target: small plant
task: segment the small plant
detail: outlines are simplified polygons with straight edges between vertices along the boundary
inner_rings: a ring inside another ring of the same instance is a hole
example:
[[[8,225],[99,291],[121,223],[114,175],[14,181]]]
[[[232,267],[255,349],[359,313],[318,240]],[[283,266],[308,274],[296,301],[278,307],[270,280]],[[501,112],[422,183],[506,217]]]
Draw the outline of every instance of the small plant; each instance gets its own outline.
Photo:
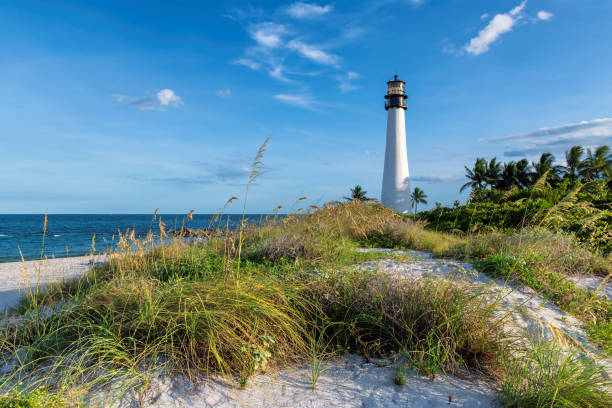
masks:
[[[405,376],[406,372],[406,367],[404,363],[402,363],[395,367],[394,371],[393,380],[395,384],[399,386],[403,386],[406,384],[406,380]]]
[[[17,391],[12,391],[9,395],[0,397],[0,408],[61,408],[66,406],[66,403],[64,399],[58,395],[53,395],[41,390],[33,390],[35,391],[21,393]]]
[[[310,380],[313,391],[316,390],[317,383],[322,373],[328,369],[324,366],[325,360],[332,357],[334,353],[333,351],[328,351],[333,340],[333,336],[326,341],[325,336],[325,332],[331,326],[324,326],[318,333],[316,329],[310,332],[310,351],[311,375]]]
[[[254,344],[241,347],[241,351],[252,358],[246,360],[244,374],[241,378],[248,378],[259,370],[265,371],[269,361],[272,356],[272,348],[275,342],[275,341],[271,336],[265,335],[260,336],[261,342],[261,347]],[[241,380],[241,387],[242,385],[242,379]]]

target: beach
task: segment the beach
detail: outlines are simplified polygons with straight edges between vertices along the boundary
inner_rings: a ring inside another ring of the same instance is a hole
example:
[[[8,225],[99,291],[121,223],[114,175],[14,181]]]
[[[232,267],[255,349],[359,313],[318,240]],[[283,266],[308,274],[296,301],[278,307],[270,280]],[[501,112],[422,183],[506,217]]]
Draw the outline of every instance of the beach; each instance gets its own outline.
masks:
[[[419,408],[457,406],[490,407],[499,406],[495,387],[469,373],[462,377],[440,374],[433,380],[408,369],[405,375],[406,384],[400,387],[393,382],[393,367],[397,366],[397,360],[391,356],[387,359],[368,360],[361,356],[349,354],[326,361],[314,391],[310,379],[311,367],[303,365],[255,375],[244,389],[222,377],[205,377],[193,383],[180,376],[159,375],[152,378],[144,407],[264,407],[321,407],[325,406],[346,407],[390,407],[399,405]],[[389,250],[374,250],[411,257],[409,261],[399,261],[395,259],[383,259],[349,267],[367,270],[375,270],[409,279],[426,279],[438,276],[495,288],[504,295],[505,310],[515,309],[522,304],[525,313],[517,315],[514,321],[518,326],[548,338],[554,337],[554,328],[585,345],[591,352],[598,352],[590,344],[578,321],[527,288],[515,287],[502,281],[492,279],[474,270],[471,264],[432,258],[430,253],[418,251],[401,252]],[[14,306],[19,296],[26,288],[79,277],[95,262],[104,262],[105,256],[83,256],[77,257],[0,264],[0,307]],[[113,405],[117,407],[130,407],[138,397],[129,393]],[[96,400],[103,401],[108,396],[103,393],[93,397],[91,404]],[[601,363],[611,372],[609,362],[602,358]]]
[[[52,283],[81,276],[93,263],[102,262],[106,259],[106,255],[98,255],[92,256],[83,256],[47,259],[40,261],[11,262],[0,263],[0,312],[11,306],[15,306],[20,296],[35,288],[39,285],[43,287]]]

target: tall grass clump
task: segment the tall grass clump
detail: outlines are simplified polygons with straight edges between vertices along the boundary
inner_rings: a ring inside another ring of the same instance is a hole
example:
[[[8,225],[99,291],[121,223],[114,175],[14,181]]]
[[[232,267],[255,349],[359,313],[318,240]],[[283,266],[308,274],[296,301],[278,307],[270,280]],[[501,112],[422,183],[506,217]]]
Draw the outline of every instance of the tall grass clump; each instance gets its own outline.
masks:
[[[341,322],[326,331],[336,344],[344,349],[371,357],[400,352],[408,357],[413,367],[431,377],[440,371],[453,373],[460,369],[470,368],[482,372],[490,371],[491,365],[500,345],[500,330],[503,322],[495,319],[494,313],[498,306],[495,302],[491,302],[487,292],[481,289],[473,290],[465,285],[443,279],[408,280],[372,271],[353,270],[323,274],[309,284],[307,288],[308,294],[318,301],[326,318],[333,322]]]
[[[501,385],[501,394],[500,399],[504,406],[511,408],[527,407],[542,408],[549,407],[596,408],[612,406],[612,395],[610,391],[612,383],[597,365],[591,361],[582,357],[576,351],[566,352],[562,351],[559,346],[551,342],[534,342],[528,347],[515,354],[506,354],[502,359],[502,364],[505,375]]]

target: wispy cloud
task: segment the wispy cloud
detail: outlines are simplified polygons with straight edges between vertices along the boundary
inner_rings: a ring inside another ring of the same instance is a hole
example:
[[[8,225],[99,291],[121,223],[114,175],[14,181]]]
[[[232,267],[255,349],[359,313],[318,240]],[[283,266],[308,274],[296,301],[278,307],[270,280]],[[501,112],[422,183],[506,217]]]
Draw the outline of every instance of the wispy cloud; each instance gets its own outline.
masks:
[[[326,65],[337,66],[339,61],[339,56],[325,52],[319,47],[313,45],[307,44],[297,40],[291,40],[288,44],[289,49],[297,52],[306,58],[317,63]]]
[[[224,182],[229,182],[246,179],[250,173],[250,169],[246,166],[227,165],[224,165],[217,167],[213,175],[218,179]]]
[[[505,151],[505,155],[510,157],[542,152],[546,150],[555,150],[560,151],[566,149],[575,144],[586,145],[608,144],[612,142],[612,118],[601,118],[592,120],[552,127],[538,129],[534,131],[521,134],[512,135],[483,139],[480,141],[488,143],[496,143],[505,142],[509,150]]]
[[[232,20],[239,21],[255,18],[261,18],[264,14],[262,9],[254,7],[250,5],[245,8],[232,8],[225,14],[223,16]]]
[[[127,100],[126,103],[128,105],[136,108],[140,110],[157,110],[159,107],[155,98],[150,96],[146,96],[144,97],[136,98]],[[117,100],[120,102],[122,101]]]
[[[274,98],[282,102],[290,105],[308,109],[312,108],[316,104],[316,100],[310,95],[306,94],[275,94]]]
[[[262,23],[252,24],[249,29],[251,37],[261,46],[265,48],[275,48],[281,46],[283,42],[282,38],[288,31],[285,25],[273,23],[274,22],[264,22]]]
[[[117,94],[113,95],[116,101],[123,104],[134,107],[140,110],[164,110],[168,107],[177,107],[183,104],[182,100],[172,89],[162,89],[153,96],[146,96],[134,98],[124,94]]]
[[[327,75],[332,79],[338,80],[338,70],[342,69],[340,56],[331,51],[355,39],[364,32],[362,27],[348,28],[344,27],[332,28],[330,36],[330,25],[320,26],[320,30],[312,30],[312,22],[304,22],[304,20],[322,16],[329,13],[333,10],[333,5],[303,1],[299,1],[275,10],[268,15],[267,21],[261,21],[261,17],[252,17],[245,27],[250,38],[254,43],[245,48],[242,55],[231,63],[247,67],[255,71],[265,72],[271,77],[284,82],[301,83],[299,77],[321,75]],[[314,71],[305,64],[303,60],[322,66],[319,71]],[[341,89],[346,92],[356,87],[347,82],[343,82]],[[317,42],[313,42],[313,38],[319,37],[323,32],[324,40]],[[242,16],[247,13],[237,13],[232,13]]]
[[[143,180],[161,183],[165,183],[181,185],[207,185],[220,183],[230,185],[237,182],[241,182],[247,179],[250,171],[249,167],[245,164],[247,160],[238,160],[237,164],[235,159],[230,160],[217,160],[217,163],[209,163],[201,160],[194,162],[198,166],[187,173],[192,173],[173,176],[145,178],[134,178],[137,180]]]
[[[499,14],[495,15],[486,27],[480,31],[476,37],[472,38],[465,48],[468,53],[474,55],[479,55],[488,51],[492,43],[499,39],[502,34],[512,31],[513,28],[518,21],[523,17],[522,12],[526,5],[527,0],[523,0],[520,4],[507,13]]]
[[[216,91],[216,95],[222,98],[230,98],[231,96],[231,90],[230,88],[226,88],[224,89],[220,89]]]
[[[234,61],[235,66],[236,65],[240,65],[245,66],[253,70],[258,70],[261,68],[261,64],[257,62],[247,58],[240,58]]]
[[[297,2],[285,8],[284,12],[292,17],[299,19],[319,17],[330,12],[334,8],[330,4],[323,6],[318,5],[313,3]]]
[[[164,183],[188,185],[205,185],[212,184],[214,180],[210,177],[206,175],[196,175],[198,176],[186,177],[154,177],[149,179],[149,181]]]
[[[359,89],[359,86],[355,85],[353,81],[359,77],[358,73],[349,70],[346,74],[338,78],[339,82],[339,87],[340,91],[344,93]]]

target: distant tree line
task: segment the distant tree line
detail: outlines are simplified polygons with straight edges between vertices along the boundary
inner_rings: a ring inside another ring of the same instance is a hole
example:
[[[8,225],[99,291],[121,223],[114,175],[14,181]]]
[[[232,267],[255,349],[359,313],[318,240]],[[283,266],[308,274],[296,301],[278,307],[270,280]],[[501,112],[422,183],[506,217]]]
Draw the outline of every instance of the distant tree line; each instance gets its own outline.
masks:
[[[471,193],[466,205],[461,205],[457,200],[451,208],[437,205],[434,209],[416,214],[415,218],[426,221],[429,228],[441,231],[480,232],[493,230],[511,232],[527,227],[534,227],[571,232],[581,241],[593,249],[606,253],[612,252],[612,156],[610,147],[604,145],[593,149],[585,149],[580,146],[574,146],[565,152],[565,164],[556,164],[552,153],[542,153],[537,161],[531,162],[526,159],[501,163],[495,157],[490,160],[478,157],[473,168],[465,167],[468,181],[461,187],[461,191],[471,187]]]
[[[566,179],[573,183],[580,180],[591,181],[602,179],[612,180],[612,154],[609,146],[604,145],[598,147],[594,150],[589,149],[585,151],[582,146],[574,146],[565,153],[565,165],[554,165],[555,157],[550,153],[542,153],[538,161],[530,163],[527,159],[502,163],[495,157],[488,161],[484,158],[477,158],[473,168],[465,167],[467,177],[469,181],[462,186],[460,191],[464,191],[467,187],[477,191],[487,189],[510,190],[515,187],[519,189],[529,189],[539,180],[546,175],[545,179],[553,188]]]

